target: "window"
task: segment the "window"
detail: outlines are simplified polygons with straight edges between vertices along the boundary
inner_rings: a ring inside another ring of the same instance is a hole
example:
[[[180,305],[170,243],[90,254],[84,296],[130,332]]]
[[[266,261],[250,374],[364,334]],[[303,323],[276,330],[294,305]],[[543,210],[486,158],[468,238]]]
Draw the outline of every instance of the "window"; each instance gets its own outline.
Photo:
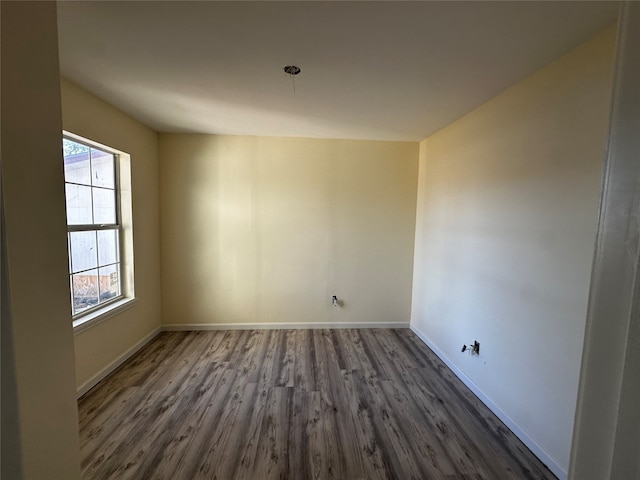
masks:
[[[104,308],[130,295],[126,295],[129,285],[124,277],[126,257],[123,252],[125,234],[122,219],[120,177],[120,165],[121,155],[117,152],[77,137],[65,135],[63,139],[63,149],[69,257],[69,274],[74,326],[77,320],[93,312],[101,313]]]

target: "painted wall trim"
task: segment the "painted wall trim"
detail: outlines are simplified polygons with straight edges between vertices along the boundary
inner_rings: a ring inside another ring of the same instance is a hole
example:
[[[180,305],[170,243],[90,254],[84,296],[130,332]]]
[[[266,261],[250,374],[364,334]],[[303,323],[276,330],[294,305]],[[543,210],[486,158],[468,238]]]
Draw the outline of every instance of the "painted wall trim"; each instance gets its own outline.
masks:
[[[226,323],[204,324],[168,324],[161,327],[162,331],[188,331],[211,330],[248,330],[257,329],[333,329],[356,328],[399,328],[409,328],[409,322],[382,322],[375,323],[371,322],[367,323],[363,322],[322,322],[318,323],[306,322],[293,323],[283,322],[278,323]]]
[[[443,361],[464,384],[515,434],[559,479],[560,480],[567,480],[568,476],[567,472],[518,425],[505,413],[463,372],[436,346],[417,328],[413,325],[409,328]]]
[[[137,301],[135,298],[123,298],[108,305],[98,310],[80,318],[73,322],[73,330],[74,336],[92,328],[106,320],[134,306]]]
[[[638,155],[640,140],[637,133],[640,128],[640,4],[634,0],[621,3],[607,148],[604,163],[596,246],[594,251],[585,335],[569,471],[571,480],[640,479],[640,464],[638,457],[640,438],[640,412],[638,408],[640,360],[640,250],[638,245],[640,205],[637,200],[640,189]]]
[[[77,398],[79,398],[90,390],[122,364],[157,336],[161,332],[161,328],[157,327],[144,337],[138,342],[97,373],[83,384],[77,388]]]

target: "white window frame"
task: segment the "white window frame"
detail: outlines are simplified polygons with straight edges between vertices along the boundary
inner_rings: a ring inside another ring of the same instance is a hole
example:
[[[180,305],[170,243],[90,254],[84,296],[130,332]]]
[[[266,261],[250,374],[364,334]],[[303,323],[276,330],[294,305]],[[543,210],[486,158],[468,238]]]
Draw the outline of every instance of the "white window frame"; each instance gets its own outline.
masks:
[[[119,264],[120,295],[114,298],[72,316],[74,333],[79,333],[135,305],[133,255],[133,227],[132,222],[130,156],[124,152],[63,130],[63,138],[96,149],[104,151],[114,155],[115,168],[116,224],[67,225],[67,232],[103,230],[118,228],[119,234]],[[72,295],[71,286],[71,271],[70,274],[70,300]]]

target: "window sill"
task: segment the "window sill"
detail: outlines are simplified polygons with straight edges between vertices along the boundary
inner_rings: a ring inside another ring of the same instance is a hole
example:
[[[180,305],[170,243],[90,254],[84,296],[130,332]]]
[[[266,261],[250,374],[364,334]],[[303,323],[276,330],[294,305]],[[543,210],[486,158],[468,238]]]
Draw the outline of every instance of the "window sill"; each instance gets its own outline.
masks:
[[[136,298],[123,298],[85,316],[73,321],[73,331],[74,335],[78,334],[91,328],[97,325],[103,321],[116,315],[134,306],[136,302]]]

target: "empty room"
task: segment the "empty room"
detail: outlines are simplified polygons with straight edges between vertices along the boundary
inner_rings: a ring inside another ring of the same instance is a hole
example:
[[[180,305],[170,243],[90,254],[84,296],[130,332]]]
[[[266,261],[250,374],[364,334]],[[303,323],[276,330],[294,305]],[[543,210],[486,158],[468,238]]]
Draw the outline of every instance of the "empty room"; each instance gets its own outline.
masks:
[[[1,476],[10,480],[141,479],[343,479],[500,480],[505,479],[638,480],[640,435],[640,326],[636,277],[639,255],[640,3],[607,1],[528,2],[458,1],[411,2],[1,1],[2,310],[2,407]]]

